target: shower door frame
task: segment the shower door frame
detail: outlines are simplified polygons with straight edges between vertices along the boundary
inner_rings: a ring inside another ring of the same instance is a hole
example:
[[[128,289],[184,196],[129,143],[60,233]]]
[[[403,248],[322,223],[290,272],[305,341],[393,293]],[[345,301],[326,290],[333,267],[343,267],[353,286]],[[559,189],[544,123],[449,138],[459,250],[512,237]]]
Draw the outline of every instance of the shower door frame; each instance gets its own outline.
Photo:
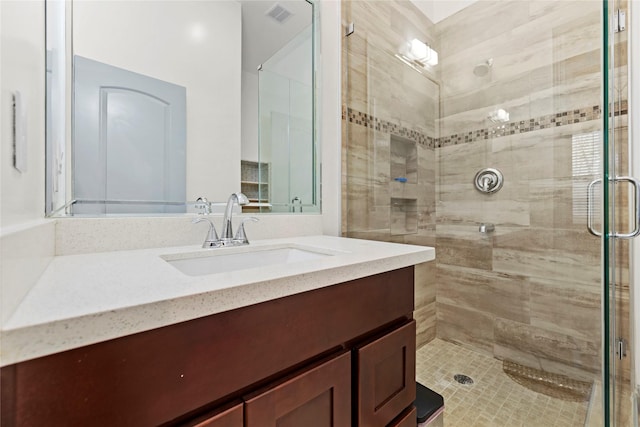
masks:
[[[620,426],[619,416],[625,408],[624,401],[625,395],[620,391],[625,385],[617,382],[624,380],[622,358],[627,355],[629,349],[617,348],[623,334],[619,322],[625,318],[618,313],[618,293],[617,288],[621,282],[617,279],[621,272],[617,270],[623,251],[616,251],[620,238],[634,238],[640,225],[638,219],[638,206],[640,197],[638,181],[631,177],[639,170],[640,158],[635,160],[633,146],[629,138],[627,149],[630,161],[627,165],[620,163],[618,150],[616,112],[622,113],[623,90],[616,86],[627,84],[631,85],[631,48],[627,47],[628,57],[626,82],[619,82],[616,68],[618,59],[618,45],[622,44],[621,35],[623,31],[631,31],[628,25],[626,29],[613,28],[617,23],[618,11],[625,10],[620,0],[602,0],[602,36],[603,44],[602,67],[603,107],[602,111],[603,125],[603,148],[602,153],[603,173],[602,180],[609,185],[603,185],[603,228],[602,247],[603,287],[602,291],[603,331],[602,353],[603,359],[602,379],[603,383],[603,420],[605,426]],[[629,206],[630,226],[635,231],[623,236],[616,221],[620,213],[624,214],[625,210],[622,197],[618,198],[616,191],[623,195],[616,184],[622,181],[627,181],[635,187],[635,211]],[[630,409],[634,414],[621,415],[622,420],[626,417],[637,425],[636,403],[634,358],[631,362],[630,387],[634,404]],[[633,275],[638,273],[633,268],[633,247],[640,248],[638,238],[629,243],[629,270],[630,305],[634,298],[633,287]],[[630,349],[634,349],[633,312],[631,304],[629,308],[631,328],[629,333]],[[619,171],[629,168],[629,177],[619,177]],[[627,100],[630,105],[633,93],[627,88]],[[631,129],[631,115],[627,112],[627,126]],[[627,2],[626,11],[628,15],[632,2]],[[627,43],[631,44],[632,38],[627,32]]]

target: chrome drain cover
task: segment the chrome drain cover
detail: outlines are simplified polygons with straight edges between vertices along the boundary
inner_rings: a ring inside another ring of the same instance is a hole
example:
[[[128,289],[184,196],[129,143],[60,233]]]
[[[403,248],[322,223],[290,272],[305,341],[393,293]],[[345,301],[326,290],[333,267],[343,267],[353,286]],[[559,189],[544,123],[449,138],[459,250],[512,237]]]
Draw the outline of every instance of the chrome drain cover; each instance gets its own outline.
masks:
[[[459,383],[465,385],[472,385],[474,382],[472,378],[466,375],[461,374],[458,374],[454,375],[454,380]]]

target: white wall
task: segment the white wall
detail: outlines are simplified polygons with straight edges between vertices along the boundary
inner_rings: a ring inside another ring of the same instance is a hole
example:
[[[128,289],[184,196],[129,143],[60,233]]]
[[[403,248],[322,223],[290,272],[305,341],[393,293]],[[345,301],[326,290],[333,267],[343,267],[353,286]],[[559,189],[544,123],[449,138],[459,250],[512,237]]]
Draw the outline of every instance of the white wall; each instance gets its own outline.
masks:
[[[0,2],[1,17],[0,28],[0,142],[0,186],[2,196],[0,200],[0,226],[3,227],[42,218],[44,213],[44,116],[45,68],[44,5],[43,1],[4,1]],[[21,173],[12,167],[12,93],[17,90],[21,91],[26,111],[27,125],[27,172]]]
[[[241,101],[241,8],[238,2],[168,1],[151,2],[95,1],[75,1],[73,11],[74,54],[187,87],[187,199],[194,200],[199,196],[205,196],[210,200],[225,201],[230,193],[239,190],[240,181]]]
[[[44,126],[45,60],[44,1],[12,1],[2,0],[0,6],[0,183],[0,323],[4,323],[50,262],[54,254],[54,222],[44,220]],[[15,89],[21,91],[25,102],[27,121],[27,172],[21,173],[14,169],[12,164],[12,93]]]
[[[258,149],[259,143],[258,130],[258,122],[259,118],[258,113],[258,74],[251,73],[244,71],[242,73],[242,115],[241,144],[241,159],[244,160],[258,162]]]
[[[264,64],[264,69],[311,86],[312,82],[312,63],[310,55],[311,49],[311,26],[286,45]],[[242,137],[241,160],[258,161],[259,133],[258,124],[259,116],[259,72],[242,71]]]
[[[321,31],[319,52],[320,60],[319,80],[320,90],[320,103],[319,107],[321,112],[320,137],[322,150],[321,159],[323,233],[330,235],[339,235],[341,220],[341,59],[341,40],[343,33],[341,22],[340,0],[319,0],[320,12]]]
[[[446,18],[454,14],[479,0],[410,0],[418,9],[434,23],[437,23]]]
[[[263,68],[274,72],[289,79],[297,81],[306,85],[311,86],[312,82],[312,75],[313,63],[311,54],[312,48],[312,27],[310,26],[301,32],[291,41],[285,45],[282,49],[277,52],[263,64]]]

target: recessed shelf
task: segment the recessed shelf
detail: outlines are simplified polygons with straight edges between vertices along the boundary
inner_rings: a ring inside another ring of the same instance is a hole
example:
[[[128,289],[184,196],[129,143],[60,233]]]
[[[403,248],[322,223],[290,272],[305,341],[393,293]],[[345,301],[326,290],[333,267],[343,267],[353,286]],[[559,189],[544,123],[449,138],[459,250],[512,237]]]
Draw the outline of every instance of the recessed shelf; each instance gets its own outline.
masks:
[[[399,235],[416,234],[418,230],[417,223],[417,199],[391,198],[391,210],[390,214],[391,218],[391,229],[390,231],[392,235]]]
[[[417,183],[417,150],[415,142],[405,138],[395,135],[391,135],[390,145],[391,161],[390,168],[391,180],[400,184],[413,184]]]
[[[241,190],[250,200],[264,202],[269,202],[269,186],[268,182],[269,178],[269,165],[266,163],[261,163],[243,160],[241,163]]]

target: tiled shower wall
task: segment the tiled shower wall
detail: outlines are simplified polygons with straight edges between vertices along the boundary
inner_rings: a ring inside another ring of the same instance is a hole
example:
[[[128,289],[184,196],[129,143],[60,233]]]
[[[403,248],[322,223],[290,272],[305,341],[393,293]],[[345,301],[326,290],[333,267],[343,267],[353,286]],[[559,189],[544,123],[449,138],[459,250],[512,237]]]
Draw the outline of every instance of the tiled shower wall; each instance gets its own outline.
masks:
[[[344,22],[355,21],[355,33],[344,39],[343,134],[343,232],[347,236],[436,246],[436,261],[417,268],[416,315],[419,326],[418,346],[436,336],[492,355],[542,369],[587,378],[600,371],[600,241],[586,232],[586,184],[597,176],[599,165],[594,159],[594,147],[601,143],[600,3],[579,1],[481,1],[434,25],[405,1],[366,2],[343,1]],[[419,74],[393,56],[411,38],[426,40],[440,53],[440,63],[434,71]],[[394,144],[416,142],[415,180],[410,170],[405,184],[395,181]],[[472,184],[475,173],[486,166],[501,169],[506,181],[499,192],[489,195],[478,192]],[[621,323],[628,324],[628,272],[625,246],[618,250]],[[499,108],[510,112],[507,123],[493,123],[488,116]],[[476,76],[473,68],[487,61],[493,63],[486,75]],[[478,231],[479,223],[495,223],[495,233],[484,234]],[[622,120],[617,133],[623,137],[627,126]],[[620,104],[619,113],[626,119],[626,107]],[[628,357],[622,364],[628,375]],[[396,202],[416,199],[416,204]]]
[[[434,43],[433,24],[409,2],[392,0],[380,2],[362,1],[342,1],[343,20],[355,22],[356,32],[343,39],[343,215],[343,233],[350,237],[434,246],[436,242],[435,229],[435,141],[437,137],[436,120],[439,116],[439,88],[434,75],[420,74],[406,65],[394,55],[406,41],[415,38]],[[418,330],[418,346],[434,339],[435,332],[435,263],[425,263],[416,268],[415,316]]]
[[[586,231],[586,184],[597,177],[599,166],[593,159],[599,154],[601,119],[600,3],[576,1],[550,2],[537,1],[479,2],[438,24],[437,30],[442,51],[440,64],[442,83],[441,147],[438,151],[437,256],[437,336],[479,349],[495,356],[550,371],[581,377],[600,371],[600,300],[600,240]],[[472,184],[475,173],[485,167],[498,168],[504,175],[504,187],[495,194],[482,194]],[[489,113],[502,108],[510,113],[509,123],[496,124],[489,120]],[[474,74],[475,65],[488,60],[493,62],[488,74],[481,77]],[[484,234],[478,231],[478,223],[495,223],[495,233]],[[467,143],[449,135],[474,134]]]
[[[598,159],[601,142],[601,23],[599,2],[512,1],[508,2],[479,2],[436,25],[441,50],[442,106],[437,198],[437,336],[482,350],[495,356],[550,371],[585,377],[600,371],[601,355],[601,267],[600,240],[586,232],[586,185],[600,174]],[[475,173],[486,166],[501,169],[506,181],[501,191],[490,195],[477,192],[471,184]],[[620,324],[628,324],[628,258],[622,246],[618,252]],[[510,112],[509,123],[495,124],[488,119],[489,113],[500,108]],[[474,65],[490,59],[494,62],[488,74],[482,78],[473,74]],[[496,231],[490,235],[478,233],[478,223],[495,223]],[[626,104],[619,104],[616,112],[626,119]],[[628,358],[621,363],[625,377],[629,372]],[[620,153],[626,150],[626,139],[618,139]],[[461,143],[460,135],[472,135]],[[622,135],[627,124],[617,128]]]

